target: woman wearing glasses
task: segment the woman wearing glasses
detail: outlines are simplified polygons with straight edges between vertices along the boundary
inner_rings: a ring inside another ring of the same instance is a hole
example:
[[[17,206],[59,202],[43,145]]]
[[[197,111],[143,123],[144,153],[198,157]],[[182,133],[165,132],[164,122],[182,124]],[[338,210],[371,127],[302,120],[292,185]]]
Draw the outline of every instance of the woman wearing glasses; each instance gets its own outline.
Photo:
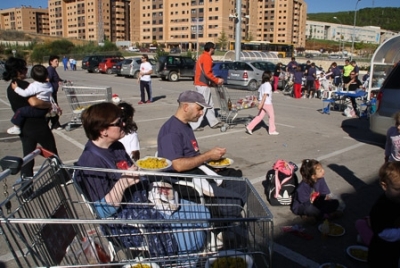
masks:
[[[362,82],[358,79],[357,74],[353,71],[351,71],[350,76],[350,80],[346,85],[345,83],[345,88],[349,89],[347,90],[349,91],[353,91],[355,92],[361,90]],[[356,99],[355,97],[350,97],[351,102],[354,110],[357,116],[359,115],[358,113]]]
[[[150,219],[155,221],[165,219],[208,219],[210,215],[206,207],[202,205],[197,205],[183,199],[179,200],[179,207],[168,214],[166,210],[156,210],[148,200],[148,193],[151,188],[151,184],[146,177],[140,177],[129,174],[112,171],[76,170],[74,176],[74,182],[82,188],[89,202],[93,202],[97,216],[101,218],[114,218],[131,219],[133,224],[136,219]],[[125,136],[125,124],[121,108],[111,103],[101,103],[91,106],[82,113],[82,122],[88,141],[85,146],[84,150],[77,163],[78,166],[104,169],[138,170],[128,155],[119,139]],[[158,234],[152,229],[146,230],[155,234],[148,234],[145,240],[141,235],[131,236],[139,232],[135,227],[115,225],[109,225],[108,233],[118,236],[119,242],[126,247],[138,247],[147,242],[151,255],[169,255],[184,251],[189,252],[200,250],[205,240],[207,234],[203,231],[181,232],[169,232]],[[173,224],[155,224],[147,228],[165,229],[178,228]],[[195,226],[187,225],[195,228],[206,227],[203,223],[196,223]]]
[[[41,117],[27,117],[25,121],[21,126],[21,134],[19,134],[22,143],[23,155],[25,156],[35,150],[39,143],[44,148],[58,155],[54,137],[46,122],[45,114]],[[3,74],[3,79],[6,81],[16,81],[18,87],[25,89],[29,86],[29,82],[25,81],[28,68],[25,60],[19,58],[11,57],[5,62],[5,70]],[[11,107],[14,112],[18,109],[25,106],[31,106],[42,109],[50,109],[51,105],[50,102],[46,102],[39,99],[35,96],[23,97],[17,94],[13,89],[10,82],[10,84],[7,89],[7,97],[11,105]],[[21,168],[21,176],[33,177],[33,173],[34,161],[31,161]]]

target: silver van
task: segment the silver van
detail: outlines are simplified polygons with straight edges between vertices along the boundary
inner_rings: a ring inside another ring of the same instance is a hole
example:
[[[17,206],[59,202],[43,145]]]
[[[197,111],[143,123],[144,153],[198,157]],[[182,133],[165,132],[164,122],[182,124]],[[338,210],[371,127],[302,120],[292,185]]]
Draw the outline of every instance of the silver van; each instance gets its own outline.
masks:
[[[130,58],[124,59],[121,65],[121,69],[120,74],[121,76],[138,78],[138,75],[140,72],[141,57],[132,57],[134,58]],[[155,66],[156,62],[154,59],[150,58],[149,57],[149,61],[153,68],[153,74],[151,75],[156,75],[155,70]]]
[[[398,64],[394,69],[389,72],[380,89],[377,96],[377,103],[376,105],[377,109],[375,113],[371,115],[370,120],[370,129],[371,131],[379,134],[386,135],[387,131],[390,127],[394,125],[394,121],[392,117],[396,112],[400,111],[400,64]]]
[[[246,87],[248,90],[253,91],[257,90],[262,80],[262,75],[264,71],[253,66],[250,62],[241,61],[237,61],[232,63],[232,67],[228,72],[227,83],[228,85],[232,85]]]

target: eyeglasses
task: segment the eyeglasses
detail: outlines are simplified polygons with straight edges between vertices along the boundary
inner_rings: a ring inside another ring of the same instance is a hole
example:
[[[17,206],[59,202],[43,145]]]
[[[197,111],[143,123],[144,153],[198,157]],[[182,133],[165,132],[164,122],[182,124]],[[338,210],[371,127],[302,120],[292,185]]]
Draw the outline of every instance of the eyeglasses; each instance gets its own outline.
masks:
[[[118,118],[117,122],[108,124],[107,126],[110,127],[121,127],[123,126],[123,122],[122,118]]]

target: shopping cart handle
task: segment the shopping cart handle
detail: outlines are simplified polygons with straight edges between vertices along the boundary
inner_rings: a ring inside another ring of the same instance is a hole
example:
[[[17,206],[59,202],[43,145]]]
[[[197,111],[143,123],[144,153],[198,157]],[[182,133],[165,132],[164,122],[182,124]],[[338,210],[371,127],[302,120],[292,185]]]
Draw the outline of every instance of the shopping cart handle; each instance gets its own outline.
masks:
[[[6,156],[0,160],[0,164],[2,168],[3,171],[7,169],[9,169],[12,175],[14,175],[18,173],[20,171],[23,164],[23,159],[19,157],[10,156]]]

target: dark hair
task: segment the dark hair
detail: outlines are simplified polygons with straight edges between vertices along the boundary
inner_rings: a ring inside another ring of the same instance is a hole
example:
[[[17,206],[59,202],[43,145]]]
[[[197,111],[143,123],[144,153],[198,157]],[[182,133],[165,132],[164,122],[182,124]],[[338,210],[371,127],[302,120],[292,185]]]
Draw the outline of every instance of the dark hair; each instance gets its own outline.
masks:
[[[51,64],[51,62],[56,59],[60,60],[59,59],[59,56],[55,55],[50,55],[49,57],[49,61],[48,62],[50,66]]]
[[[3,78],[5,81],[9,81],[17,78],[18,77],[18,73],[20,73],[26,70],[27,66],[27,64],[25,60],[20,58],[10,57],[5,63],[5,70],[3,73]]]
[[[35,81],[43,83],[47,82],[48,74],[47,68],[42,65],[34,65],[31,70],[31,76]]]
[[[390,182],[396,181],[400,180],[400,162],[396,161],[392,162],[387,162],[381,166],[381,167],[379,170],[379,181],[387,184]]]
[[[262,77],[262,83],[269,82],[270,82],[272,74],[271,71],[267,70],[263,72]]]
[[[291,60],[295,60],[295,57],[292,57]]]
[[[142,57],[146,59],[147,62],[149,59],[148,54],[143,54]]]
[[[320,165],[320,162],[314,159],[304,159],[302,162],[301,168],[300,169],[300,173],[302,176],[303,181],[304,181],[312,187],[314,184],[315,183],[313,179],[312,178],[313,175],[315,175],[315,169],[317,165]]]
[[[100,132],[108,127],[108,125],[121,116],[121,109],[112,103],[104,102],[99,104],[95,104],[84,110],[81,117],[83,127],[86,135],[89,140],[97,140],[100,136]]]
[[[211,48],[212,49],[216,47],[215,46],[214,43],[210,42],[207,42],[204,46],[204,51],[209,52]]]
[[[121,110],[121,117],[123,121],[125,124],[123,128],[123,129],[126,134],[129,134],[138,130],[137,124],[133,121],[133,118],[135,111],[134,107],[130,104],[125,102],[122,102],[117,105]]]

